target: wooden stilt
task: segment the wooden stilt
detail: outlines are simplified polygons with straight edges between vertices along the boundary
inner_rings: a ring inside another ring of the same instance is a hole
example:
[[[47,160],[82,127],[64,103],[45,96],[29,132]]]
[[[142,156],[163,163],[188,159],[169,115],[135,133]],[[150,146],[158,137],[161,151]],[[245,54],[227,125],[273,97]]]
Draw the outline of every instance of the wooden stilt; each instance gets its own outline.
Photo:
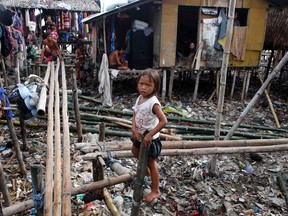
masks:
[[[193,100],[191,101],[196,102],[198,90],[200,77],[201,73],[201,70],[197,70],[196,73],[195,83],[193,96]]]
[[[72,74],[73,84],[73,95],[74,107],[76,122],[77,131],[78,139],[79,143],[82,139],[82,127],[79,108],[78,94],[77,89],[77,85],[76,74],[74,73]]]
[[[9,129],[13,143],[16,153],[17,158],[19,165],[20,170],[23,175],[23,176],[27,176],[27,173],[21,150],[20,149],[20,144],[19,144],[12,119],[12,118],[9,117],[7,113],[6,117],[9,128]],[[3,94],[2,103],[5,108],[6,106],[6,96],[7,95]],[[0,80],[0,87],[4,87],[3,86],[1,79]]]
[[[4,85],[6,88],[8,87],[7,74],[4,60],[5,59],[1,58],[2,69],[3,71]]]
[[[43,176],[44,178],[43,172],[42,165],[38,164],[34,164],[32,165],[31,166],[31,174],[32,182],[33,192],[33,196],[36,195],[40,195],[44,196],[44,183]],[[43,205],[41,209],[41,206],[37,206],[37,216],[42,216],[43,214]],[[43,197],[42,197],[43,199],[45,198]],[[40,200],[38,201],[40,202]],[[38,204],[40,205],[40,203]]]
[[[246,101],[248,94],[249,88],[251,76],[252,71],[250,70],[249,69],[247,76],[245,90],[244,98]]]
[[[241,99],[241,103],[244,104],[245,92],[247,81],[247,72],[245,71],[243,71],[244,73],[243,83],[242,88]]]
[[[230,100],[232,100],[234,92],[236,79],[237,75],[237,71],[235,70],[233,70],[233,79],[230,95]]]
[[[0,162],[0,191],[2,192],[4,200],[6,206],[11,206],[12,202],[7,186],[5,178],[4,173],[3,167],[1,161]]]
[[[162,91],[161,98],[164,102],[165,100],[166,92],[166,88],[167,76],[167,72],[165,68],[163,71],[162,86]]]
[[[277,115],[273,106],[273,104],[267,90],[265,88],[264,92],[269,105],[271,111],[273,115],[276,125],[277,128],[280,128],[281,126],[278,119]],[[258,74],[258,76],[262,85],[263,85],[263,79],[261,75],[262,74]]]
[[[219,95],[220,81],[220,71],[216,70],[216,96],[218,100]]]
[[[168,96],[168,100],[171,101],[172,101],[172,93],[173,87],[174,77],[174,73],[175,73],[173,69],[171,70],[170,71],[170,79],[169,83]]]

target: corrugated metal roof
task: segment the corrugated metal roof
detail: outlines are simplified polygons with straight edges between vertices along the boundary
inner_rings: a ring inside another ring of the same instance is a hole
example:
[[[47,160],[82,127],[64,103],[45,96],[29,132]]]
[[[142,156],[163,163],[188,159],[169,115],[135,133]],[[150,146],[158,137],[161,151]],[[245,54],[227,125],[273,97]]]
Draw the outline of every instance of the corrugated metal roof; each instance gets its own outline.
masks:
[[[58,10],[79,11],[100,12],[100,8],[97,3],[93,0],[64,0],[60,1],[46,0],[0,0],[0,4],[1,4],[6,7],[27,8],[50,9]]]

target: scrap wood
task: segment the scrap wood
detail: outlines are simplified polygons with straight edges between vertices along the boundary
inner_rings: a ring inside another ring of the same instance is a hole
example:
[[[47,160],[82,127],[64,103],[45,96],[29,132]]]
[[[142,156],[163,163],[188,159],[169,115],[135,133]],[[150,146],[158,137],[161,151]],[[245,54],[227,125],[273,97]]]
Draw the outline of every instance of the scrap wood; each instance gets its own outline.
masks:
[[[108,208],[109,209],[112,216],[121,216],[121,215],[116,207],[113,203],[113,201],[107,189],[105,188],[103,188],[103,193],[105,202]]]
[[[134,176],[134,174],[128,173],[130,174],[125,174],[120,176],[108,178],[97,182],[94,182],[76,187],[72,188],[71,189],[71,195],[75,195],[93,191],[99,189],[106,187],[115,185],[117,184],[131,181]],[[8,207],[2,209],[4,215],[7,216],[11,216],[20,212],[28,210],[34,207],[34,203],[33,198],[29,200],[17,203]]]

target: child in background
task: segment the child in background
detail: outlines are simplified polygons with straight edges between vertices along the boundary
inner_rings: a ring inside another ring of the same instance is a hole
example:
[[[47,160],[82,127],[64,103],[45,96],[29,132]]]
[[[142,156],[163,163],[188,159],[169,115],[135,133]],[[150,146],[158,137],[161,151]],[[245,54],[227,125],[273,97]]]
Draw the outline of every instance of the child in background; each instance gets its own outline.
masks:
[[[51,26],[51,33],[52,39],[56,41],[57,43],[58,39],[58,35],[57,31],[56,26]]]
[[[161,105],[157,97],[159,93],[160,89],[160,77],[157,71],[153,69],[147,69],[140,74],[137,80],[137,89],[140,95],[137,99],[135,104],[133,107],[134,113],[132,121],[132,135],[131,139],[133,143],[132,149],[132,153],[138,158],[140,149],[141,141],[141,135],[147,130],[149,131],[145,136],[142,143],[147,148],[149,148],[147,168],[146,175],[151,175],[152,186],[152,190],[148,195],[143,198],[145,202],[149,203],[160,196],[159,181],[159,176],[158,165],[156,161],[161,152],[162,146],[159,136],[161,129],[164,128],[167,123],[166,115],[161,111]]]

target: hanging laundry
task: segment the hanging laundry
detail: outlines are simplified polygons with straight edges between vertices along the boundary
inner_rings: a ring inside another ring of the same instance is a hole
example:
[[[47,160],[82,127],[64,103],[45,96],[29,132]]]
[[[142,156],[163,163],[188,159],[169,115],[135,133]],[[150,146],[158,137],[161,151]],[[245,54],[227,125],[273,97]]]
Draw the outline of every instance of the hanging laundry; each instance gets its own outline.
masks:
[[[85,35],[88,35],[89,31],[89,25],[88,24],[84,24],[85,31]],[[83,12],[83,14],[84,18],[88,17],[88,16],[87,12]]]
[[[221,21],[218,32],[217,39],[216,41],[215,39],[215,43],[214,45],[215,49],[222,50],[223,50],[224,44],[225,44],[226,34],[227,24],[227,20],[228,20],[226,15],[224,9],[221,9],[218,19],[222,20]]]
[[[59,12],[57,16],[57,28],[58,30],[62,30],[61,25],[61,12]]]
[[[4,25],[0,24],[0,34],[1,50],[1,54],[5,57],[7,57],[12,51],[12,46],[8,30],[7,29]]]
[[[69,30],[70,28],[70,16],[69,12],[66,12],[64,15],[64,28],[65,30]]]
[[[30,9],[29,13],[30,11],[30,21],[36,22],[35,9]]]
[[[85,34],[84,23],[81,22],[83,18],[83,15],[81,11],[78,16],[78,20],[79,34],[79,39],[85,37]]]
[[[78,32],[79,31],[78,22],[78,13],[76,12],[74,12],[74,18],[73,16],[74,22],[75,31]]]
[[[61,29],[64,29],[64,12],[61,12]]]
[[[13,17],[13,26],[12,24],[13,28],[14,28],[21,32],[23,32],[22,21],[20,17],[19,17],[17,13],[15,13],[15,15]]]
[[[13,21],[12,16],[12,12],[8,9],[7,9],[3,6],[0,4],[0,24],[2,23],[4,25],[8,26],[12,25]]]
[[[25,22],[26,26],[29,26],[30,18],[29,10],[27,8],[25,11]]]

